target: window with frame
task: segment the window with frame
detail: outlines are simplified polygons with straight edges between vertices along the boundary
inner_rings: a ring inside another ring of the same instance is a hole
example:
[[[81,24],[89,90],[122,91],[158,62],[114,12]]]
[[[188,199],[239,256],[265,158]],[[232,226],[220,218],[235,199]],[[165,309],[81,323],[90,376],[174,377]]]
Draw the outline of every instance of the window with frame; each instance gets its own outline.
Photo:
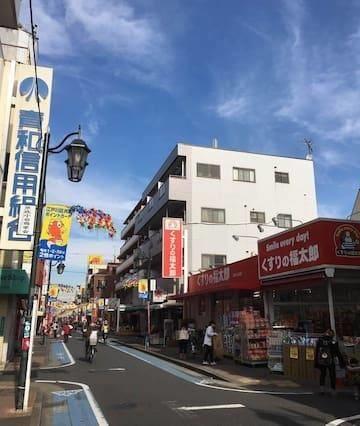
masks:
[[[290,214],[278,214],[277,217],[277,223],[279,228],[291,228],[292,226],[292,215]]]
[[[207,208],[201,208],[201,222],[206,223],[225,223],[225,209]]]
[[[197,163],[197,176],[200,177],[216,179],[220,179],[220,166],[218,165],[201,163]]]
[[[233,167],[233,180],[235,181],[239,181],[255,183],[256,181],[255,169]]]
[[[263,224],[266,222],[265,219],[265,212],[254,211],[250,211],[250,222],[252,223],[256,223]]]
[[[210,254],[202,254],[201,264],[203,269],[208,269],[222,266],[226,264],[226,255]]]
[[[276,170],[275,175],[275,182],[280,183],[290,184],[289,183],[289,173],[285,172],[277,172]]]

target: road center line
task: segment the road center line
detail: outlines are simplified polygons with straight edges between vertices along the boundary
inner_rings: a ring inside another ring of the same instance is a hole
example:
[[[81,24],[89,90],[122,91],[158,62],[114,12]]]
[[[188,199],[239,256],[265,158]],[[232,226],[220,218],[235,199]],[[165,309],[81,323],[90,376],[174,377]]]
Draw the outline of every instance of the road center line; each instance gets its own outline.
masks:
[[[326,424],[326,426],[335,426],[339,425],[348,421],[356,420],[360,419],[360,414],[358,415],[357,415],[345,418],[336,419]]]
[[[125,371],[125,368],[109,368],[108,371]]]
[[[180,407],[177,408],[178,410],[187,411],[208,410],[225,409],[227,409],[244,408],[245,406],[241,404],[221,404],[219,405],[198,406]]]

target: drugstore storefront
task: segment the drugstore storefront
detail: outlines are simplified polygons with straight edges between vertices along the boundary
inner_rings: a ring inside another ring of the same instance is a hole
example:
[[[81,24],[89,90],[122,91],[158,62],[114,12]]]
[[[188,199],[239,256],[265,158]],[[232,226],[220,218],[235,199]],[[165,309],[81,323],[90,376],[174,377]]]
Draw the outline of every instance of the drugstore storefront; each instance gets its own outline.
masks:
[[[258,270],[257,255],[246,259],[209,270],[189,277],[189,289],[188,293],[172,297],[178,300],[183,300],[183,319],[188,321],[190,320],[194,322],[197,329],[202,329],[208,324],[210,320],[214,320],[219,331],[227,327],[232,318],[233,313],[241,310],[246,307],[252,306],[256,309],[262,309],[263,305],[260,295],[260,283],[258,277]]]
[[[306,333],[323,333],[328,328],[334,329],[339,337],[350,344],[360,344],[360,222],[328,219],[320,218],[265,239],[259,241],[259,275],[263,292],[266,315],[272,325],[279,326]]]

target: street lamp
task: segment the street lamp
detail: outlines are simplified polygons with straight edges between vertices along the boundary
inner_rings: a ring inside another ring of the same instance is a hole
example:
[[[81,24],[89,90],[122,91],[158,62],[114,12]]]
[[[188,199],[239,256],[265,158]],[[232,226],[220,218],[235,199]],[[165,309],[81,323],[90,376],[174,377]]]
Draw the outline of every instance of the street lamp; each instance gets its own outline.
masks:
[[[73,182],[78,182],[82,179],[85,169],[88,164],[86,160],[88,155],[91,151],[86,144],[81,138],[81,129],[79,125],[78,131],[67,134],[59,144],[50,148],[50,133],[45,133],[42,147],[42,158],[40,179],[39,186],[39,194],[36,207],[36,212],[31,271],[29,287],[27,314],[25,319],[23,339],[25,340],[25,328],[27,337],[30,329],[30,340],[29,347],[22,346],[18,385],[17,409],[27,409],[29,396],[33,338],[34,334],[33,325],[35,325],[31,317],[36,315],[38,301],[34,298],[36,277],[37,255],[41,231],[42,221],[42,213],[45,205],[44,200],[48,158],[49,154],[58,154],[66,150],[68,155],[66,162],[68,170],[68,179]],[[73,136],[78,136],[69,145],[64,146],[66,141]],[[60,271],[64,272],[64,266],[60,266]]]
[[[61,262],[57,264],[56,269],[57,267],[57,272],[59,275],[63,274],[63,273],[65,269],[65,264],[62,262]]]
[[[78,182],[82,179],[85,169],[88,164],[86,160],[88,155],[91,151],[87,146],[85,142],[81,139],[76,139],[67,146],[65,148],[68,154],[68,159],[64,162],[67,164],[68,178],[71,182]]]

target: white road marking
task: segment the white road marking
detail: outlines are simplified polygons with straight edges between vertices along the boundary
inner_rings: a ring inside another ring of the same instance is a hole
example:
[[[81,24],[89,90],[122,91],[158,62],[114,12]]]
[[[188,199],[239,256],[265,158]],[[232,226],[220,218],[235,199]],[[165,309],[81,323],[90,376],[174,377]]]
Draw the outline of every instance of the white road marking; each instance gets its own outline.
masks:
[[[200,380],[194,377],[194,380],[188,380],[184,377],[182,377],[184,379],[199,386],[210,388],[217,390],[221,390],[231,392],[255,394],[280,395],[294,395],[296,396],[311,395],[315,394],[312,392],[293,392],[277,391],[255,390],[235,388],[230,388],[209,384],[207,379],[198,381]],[[116,343],[116,345],[110,343],[108,346],[114,349],[122,352],[133,357],[142,361],[152,366],[158,368],[162,368],[155,364],[149,359],[144,358],[145,355],[149,358],[151,356],[160,362],[166,363],[171,365],[171,361],[168,361],[160,359],[150,353],[148,354],[144,354],[140,351],[134,348],[128,348],[121,345],[121,343]],[[163,370],[171,374],[175,373],[167,369],[163,368]],[[186,367],[179,367],[181,368],[186,371]],[[195,375],[199,376],[199,372]]]
[[[198,406],[189,406],[179,407],[177,408],[178,410],[187,411],[208,410],[225,409],[227,409],[244,408],[245,406],[241,404],[220,404],[222,405],[218,405]]]
[[[360,419],[360,415],[357,415],[353,416],[345,418],[336,419],[326,424],[326,426],[335,426],[339,425],[348,421],[356,420]]]
[[[58,366],[50,366],[40,367],[41,370],[46,370],[62,368],[68,367],[75,364],[76,363],[74,359],[69,350],[64,342],[60,342],[63,346],[68,357],[70,361],[69,363],[60,365]]]
[[[214,389],[219,390],[235,392],[244,393],[260,394],[277,395],[311,395],[314,393],[312,392],[292,392],[270,391],[252,390],[246,389],[232,388],[228,388],[215,385],[211,385],[207,383],[203,382],[198,382],[197,385],[200,386]]]
[[[109,368],[108,371],[125,371],[125,368]]]
[[[79,386],[83,389],[86,396],[88,400],[90,406],[99,425],[100,426],[107,426],[109,425],[104,416],[91,391],[88,385],[87,385],[83,383],[67,381],[47,380],[36,380],[36,382],[41,383],[49,383],[70,384]]]

